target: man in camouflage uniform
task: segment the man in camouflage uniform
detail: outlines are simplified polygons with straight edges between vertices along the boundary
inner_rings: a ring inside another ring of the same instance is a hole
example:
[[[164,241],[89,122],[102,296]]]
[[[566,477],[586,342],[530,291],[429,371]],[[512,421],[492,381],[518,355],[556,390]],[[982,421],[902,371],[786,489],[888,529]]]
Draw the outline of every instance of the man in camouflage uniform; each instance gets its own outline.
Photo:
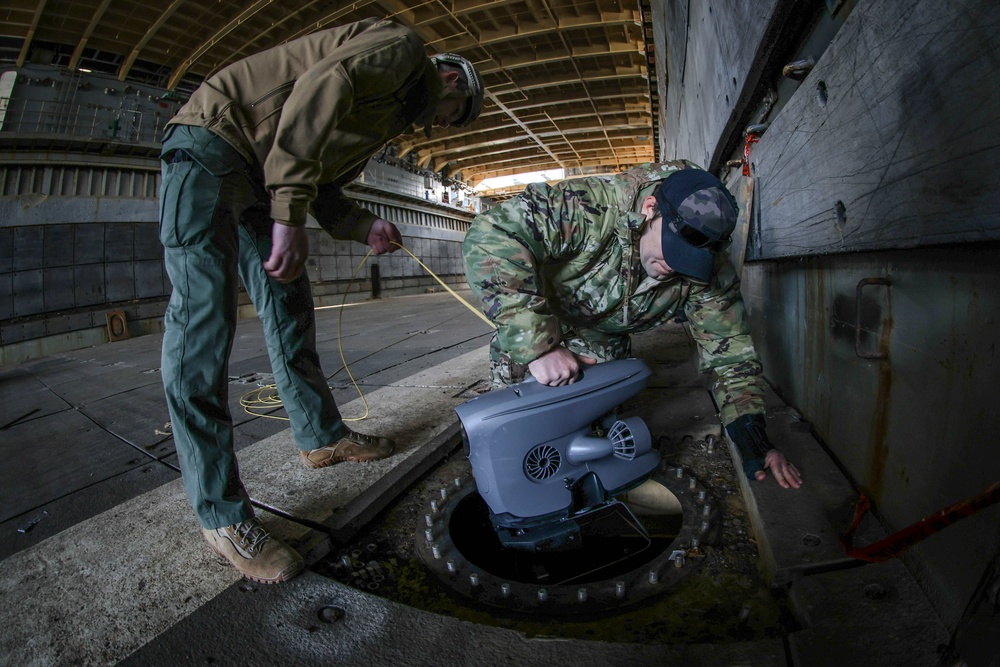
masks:
[[[781,487],[800,487],[800,473],[770,444],[764,431],[761,364],[753,345],[735,270],[724,250],[737,220],[737,206],[719,179],[686,161],[641,165],[617,176],[597,176],[528,186],[523,194],[476,218],[463,243],[468,282],[483,311],[499,327],[490,345],[491,381],[494,388],[514,384],[531,375],[545,385],[558,386],[575,382],[583,365],[630,357],[630,334],[654,328],[684,313],[697,343],[701,370],[717,374],[713,392],[723,425],[740,450],[748,478],[762,480],[770,468]]]

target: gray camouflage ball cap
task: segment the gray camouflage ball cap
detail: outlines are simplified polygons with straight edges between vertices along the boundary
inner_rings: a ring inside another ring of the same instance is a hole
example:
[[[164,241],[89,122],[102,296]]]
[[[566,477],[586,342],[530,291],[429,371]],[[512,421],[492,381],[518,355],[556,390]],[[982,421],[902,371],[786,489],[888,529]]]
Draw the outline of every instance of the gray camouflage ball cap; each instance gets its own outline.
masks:
[[[714,264],[715,254],[727,245],[738,218],[738,210],[734,199],[719,179],[704,170],[690,168],[675,172],[662,182],[654,193],[662,217],[661,234],[661,245],[664,259],[669,266],[679,273],[702,282],[709,282]]]

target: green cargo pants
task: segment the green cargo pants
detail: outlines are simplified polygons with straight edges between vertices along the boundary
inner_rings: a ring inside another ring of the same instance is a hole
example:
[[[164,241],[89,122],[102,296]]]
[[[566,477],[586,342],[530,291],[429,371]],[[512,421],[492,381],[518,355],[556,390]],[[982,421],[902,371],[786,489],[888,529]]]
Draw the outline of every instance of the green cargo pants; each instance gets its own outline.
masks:
[[[233,441],[233,427],[228,401],[228,362],[236,328],[239,274],[262,322],[274,378],[298,446],[304,450],[325,446],[342,436],[344,426],[315,350],[315,322],[309,279],[305,273],[291,284],[270,280],[263,267],[271,252],[270,201],[258,170],[222,139],[202,127],[172,126],[165,137],[161,156],[163,173],[160,196],[160,238],[165,250],[165,264],[173,289],[165,317],[161,372],[185,489],[202,526],[209,529],[232,525],[255,515],[239,475]]]

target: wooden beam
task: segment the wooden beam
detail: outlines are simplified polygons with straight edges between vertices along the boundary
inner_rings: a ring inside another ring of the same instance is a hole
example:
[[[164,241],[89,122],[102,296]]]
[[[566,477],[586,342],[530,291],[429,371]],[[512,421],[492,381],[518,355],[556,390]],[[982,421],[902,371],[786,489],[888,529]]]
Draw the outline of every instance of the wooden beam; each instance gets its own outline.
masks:
[[[652,155],[652,140],[642,143],[636,143],[634,136],[612,137],[611,142],[602,134],[591,137],[577,138],[571,144],[566,142],[565,147],[553,149],[553,153],[561,163],[572,161],[574,156],[578,157],[589,154],[598,156],[607,155],[609,147],[613,153],[628,153],[636,155]],[[467,156],[456,156],[446,160],[440,154],[432,154],[433,159],[452,164],[496,164],[540,157],[534,146],[512,146],[505,150],[493,150],[486,154],[480,153]],[[559,157],[561,154],[568,157]]]
[[[23,45],[16,62],[16,67],[19,68],[23,66],[28,54],[33,37],[45,8],[48,0],[39,0],[39,3],[34,13],[32,21],[28,30],[25,36]]]
[[[228,54],[227,58],[217,64],[204,76],[205,80],[212,77],[217,72],[230,64],[239,60],[257,50],[250,49],[254,44],[265,37],[273,31],[279,29],[283,24],[295,15],[290,13],[285,15],[262,30],[257,30],[250,39],[245,40],[241,40],[240,44]],[[298,11],[304,11],[320,0],[311,0],[307,4],[302,6]]]
[[[68,71],[75,71],[82,56],[82,53],[90,37],[106,11],[112,0],[103,0],[101,4],[95,11],[88,25],[80,39],[69,62],[68,67]]]
[[[172,90],[199,58],[245,22],[271,4],[277,0],[256,0],[200,45],[192,51],[179,67],[172,72],[168,80],[167,88]]]
[[[642,48],[634,42],[606,42],[608,43],[585,46],[573,46],[570,54],[562,50],[545,53],[538,53],[530,52],[520,56],[504,58],[493,58],[499,63],[499,67],[493,68],[485,68],[480,71],[484,75],[509,70],[589,57],[602,57],[636,53],[645,58],[645,54]]]
[[[497,43],[508,42],[512,40],[558,32],[564,33],[568,31],[596,27],[604,28],[616,25],[640,25],[639,13],[634,11],[611,12],[597,11],[578,16],[559,17],[551,23],[547,22],[515,25],[510,28],[497,31],[485,31],[480,34],[479,44],[485,46]]]
[[[477,184],[487,178],[520,174],[529,171],[542,171],[562,167],[558,164],[547,162],[536,162],[534,163],[526,163],[519,166],[473,172],[465,171],[466,180],[470,180]],[[565,168],[570,169],[575,168],[579,169],[591,167],[615,167],[614,173],[621,171],[617,166],[620,161],[609,159],[594,159],[592,160],[584,160],[574,163],[568,163]],[[622,168],[627,168],[641,162],[636,162],[626,167],[623,163]]]
[[[149,41],[156,33],[186,0],[173,0],[169,6],[164,10],[159,18],[153,23],[139,42],[132,50],[119,70],[117,77],[118,81],[124,81],[138,56],[141,51]]]
[[[374,0],[357,0],[341,8],[339,8],[315,21],[310,23],[297,32],[285,39],[280,43],[286,43],[293,40],[321,29],[350,13],[374,3]]]
[[[520,149],[515,145],[529,142],[529,136],[511,129],[503,133],[493,133],[481,135],[478,140],[463,144],[448,142],[440,149],[426,149],[437,158],[460,159],[455,157],[473,150],[484,154],[487,148],[490,155]],[[535,132],[538,137],[545,140],[560,138],[574,142],[597,140],[586,136],[592,134],[600,134],[600,138],[604,138],[603,131],[607,131],[610,138],[617,140],[634,138],[639,131],[645,131],[646,135],[652,136],[649,124],[637,125],[607,125],[603,127],[589,123],[589,125],[568,130],[558,129]]]
[[[507,108],[497,97],[488,90],[484,93],[495,105],[505,113],[535,141],[537,145],[558,163],[559,161],[540,138],[539,138],[522,122],[514,112]]]
[[[635,98],[649,100],[648,88],[639,90],[628,92],[619,92],[587,96],[578,96],[570,99],[566,99],[557,94],[549,95],[538,95],[534,96],[523,104],[510,104],[508,108],[514,111],[519,112],[530,109],[556,107],[576,103],[586,102],[590,100],[620,100],[625,103]],[[485,115],[496,112],[484,112]],[[623,108],[636,105],[627,105]],[[648,101],[645,105],[648,109]]]
[[[493,92],[500,95],[522,91],[527,91],[571,84],[587,84],[604,81],[642,79],[644,86],[648,87],[645,67],[637,65],[630,67],[621,67],[594,69],[586,70],[585,80],[575,72],[566,72],[550,76],[544,75],[531,78],[520,78],[516,81],[512,80],[509,85],[491,86]]]
[[[463,15],[478,11],[483,11],[511,5],[521,1],[522,0],[453,0],[451,12],[456,15]]]

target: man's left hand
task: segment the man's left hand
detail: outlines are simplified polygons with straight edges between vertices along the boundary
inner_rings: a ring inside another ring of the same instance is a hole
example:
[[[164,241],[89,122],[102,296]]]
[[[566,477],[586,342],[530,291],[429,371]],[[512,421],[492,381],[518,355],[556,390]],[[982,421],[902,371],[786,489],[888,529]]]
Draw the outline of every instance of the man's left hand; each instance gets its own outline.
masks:
[[[766,454],[764,460],[764,468],[772,471],[778,484],[783,488],[800,488],[802,481],[801,475],[795,466],[789,462],[781,452],[776,449],[771,449]],[[766,479],[766,473],[763,469],[755,473],[755,477],[759,481]]]
[[[748,479],[763,481],[767,475],[766,470],[770,469],[781,488],[799,488],[802,483],[801,475],[794,465],[788,462],[784,455],[771,444],[766,433],[766,424],[763,414],[751,414],[741,416],[725,426],[725,430],[739,452],[744,473]]]
[[[383,219],[377,218],[371,227],[367,239],[367,243],[371,247],[374,254],[379,255],[389,252],[395,252],[402,244],[402,239],[399,231],[393,223]]]

